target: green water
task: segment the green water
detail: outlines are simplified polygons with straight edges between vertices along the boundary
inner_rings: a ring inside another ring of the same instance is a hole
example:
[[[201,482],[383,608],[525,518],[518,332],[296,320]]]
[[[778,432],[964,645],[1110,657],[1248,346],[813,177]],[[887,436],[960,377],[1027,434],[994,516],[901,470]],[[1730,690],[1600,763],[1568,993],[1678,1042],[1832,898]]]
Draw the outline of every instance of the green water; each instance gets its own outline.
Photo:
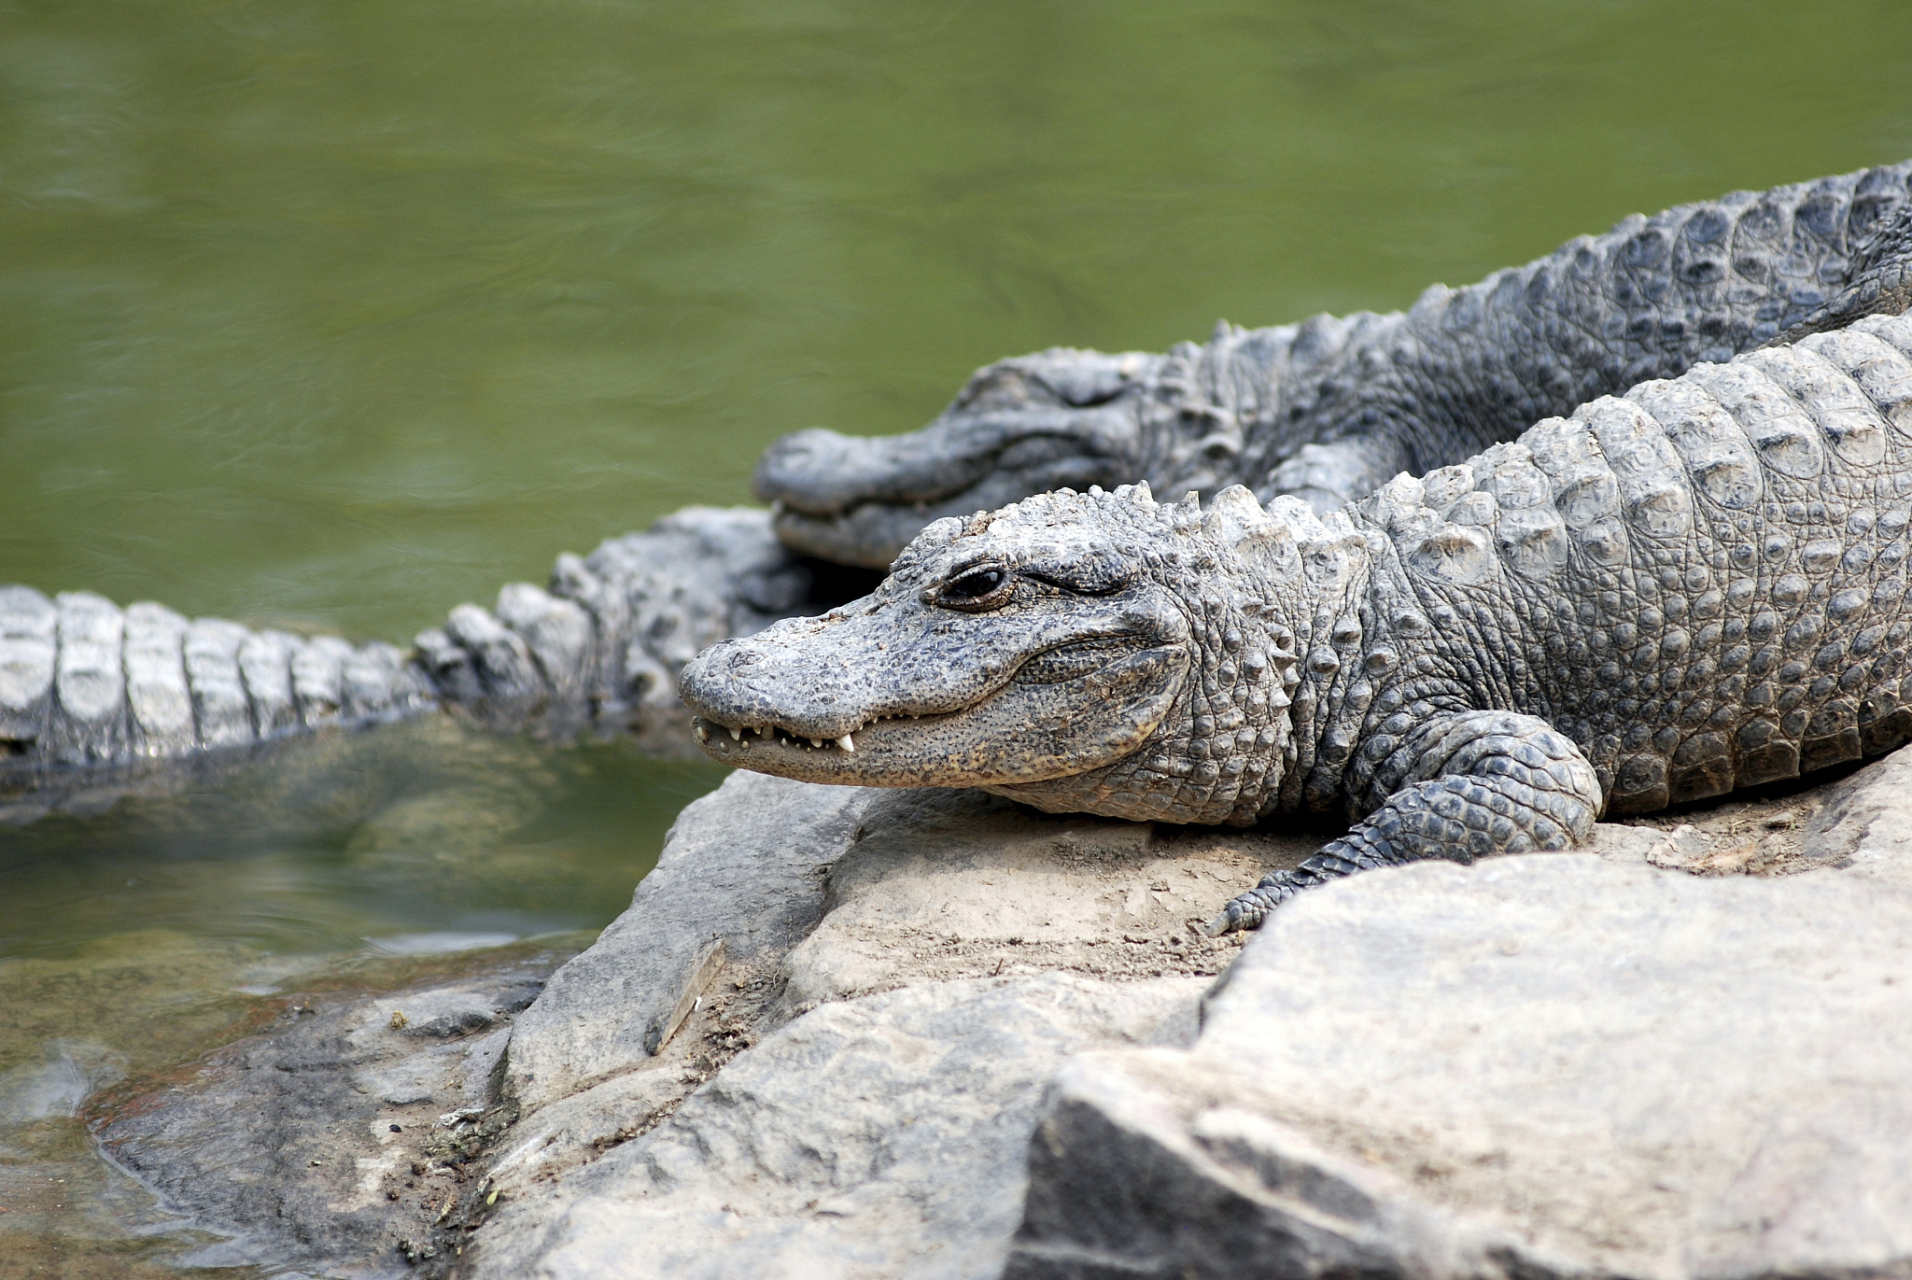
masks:
[[[776,434],[814,424],[881,433],[927,421],[976,364],[1051,344],[1156,349],[1212,327],[1407,303],[1430,281],[1465,282],[1637,210],[1912,156],[1912,9],[1898,0],[1400,3],[698,3],[298,0],[0,1],[0,579],[400,642],[450,608],[687,502],[743,502],[753,457]],[[599,927],[626,901],[675,810],[719,776],[612,745],[559,751],[430,726],[286,756],[162,802],[0,836],[0,1224],[0,1277],[157,1266],[172,1237],[129,1235],[151,1209],[89,1161],[73,1121],[7,1110],[61,1054],[96,1078],[155,1069],[227,1034],[256,994],[356,954]]]

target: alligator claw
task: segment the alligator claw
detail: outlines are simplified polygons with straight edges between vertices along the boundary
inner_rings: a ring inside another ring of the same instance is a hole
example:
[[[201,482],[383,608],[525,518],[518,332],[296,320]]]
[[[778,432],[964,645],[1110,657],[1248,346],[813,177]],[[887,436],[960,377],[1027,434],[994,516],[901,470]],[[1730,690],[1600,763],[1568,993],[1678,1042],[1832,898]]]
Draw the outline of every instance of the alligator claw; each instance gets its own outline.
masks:
[[[1254,889],[1236,896],[1202,929],[1206,936],[1214,937],[1231,932],[1258,929],[1275,909],[1304,890],[1346,871],[1324,875],[1316,864],[1323,855],[1317,854],[1301,867],[1291,871],[1276,871],[1266,874]],[[1354,865],[1343,861],[1343,865],[1352,870]]]
[[[1206,937],[1216,937],[1232,932],[1251,930],[1259,927],[1275,904],[1266,900],[1268,896],[1262,889],[1258,888],[1232,898],[1220,912],[1202,928]]]
[[[1221,936],[1238,928],[1239,913],[1235,911],[1232,902],[1229,906],[1204,925],[1201,930],[1203,935],[1210,938]]]

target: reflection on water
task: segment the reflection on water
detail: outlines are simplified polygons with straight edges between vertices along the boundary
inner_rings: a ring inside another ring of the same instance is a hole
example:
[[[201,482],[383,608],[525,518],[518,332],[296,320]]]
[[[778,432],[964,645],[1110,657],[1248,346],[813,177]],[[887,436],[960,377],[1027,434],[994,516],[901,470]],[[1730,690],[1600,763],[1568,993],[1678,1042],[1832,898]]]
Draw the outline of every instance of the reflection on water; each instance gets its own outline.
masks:
[[[740,502],[753,457],[775,434],[813,424],[877,433],[926,421],[978,363],[1051,344],[1153,349],[1206,334],[1217,317],[1261,325],[1330,309],[1405,306],[1427,282],[1463,283],[1640,209],[1912,156],[1912,7],[1867,0],[1420,4],[1408,0],[969,3],[852,0],[202,1],[0,0],[0,580],[161,600],[185,611],[401,641],[451,607],[687,502]],[[438,724],[311,745],[96,816],[0,834],[0,1273],[161,1274],[161,1212],[88,1155],[73,1100],[106,1081],[158,1070],[241,1028],[260,995],[357,958],[600,926],[626,901],[675,810],[719,775],[606,746],[553,751]]]

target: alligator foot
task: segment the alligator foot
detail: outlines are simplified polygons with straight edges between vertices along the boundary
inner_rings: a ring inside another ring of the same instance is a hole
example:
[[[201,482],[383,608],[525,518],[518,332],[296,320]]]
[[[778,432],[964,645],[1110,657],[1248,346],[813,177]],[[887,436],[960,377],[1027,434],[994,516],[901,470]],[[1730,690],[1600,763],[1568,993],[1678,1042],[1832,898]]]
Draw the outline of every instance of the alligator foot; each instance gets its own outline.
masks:
[[[1308,869],[1308,863],[1296,869],[1276,871],[1264,876],[1254,889],[1231,898],[1221,911],[1201,929],[1207,938],[1258,928],[1273,910],[1303,890],[1320,884],[1333,877],[1332,873],[1322,874]]]
[[[1273,910],[1303,890],[1355,872],[1434,858],[1463,863],[1498,854],[1564,849],[1589,835],[1602,798],[1592,767],[1577,747],[1538,718],[1509,712],[1473,711],[1432,717],[1406,736],[1400,751],[1367,779],[1370,795],[1382,799],[1367,817],[1293,870],[1272,872],[1254,889],[1233,899],[1204,929],[1208,936],[1259,927]]]

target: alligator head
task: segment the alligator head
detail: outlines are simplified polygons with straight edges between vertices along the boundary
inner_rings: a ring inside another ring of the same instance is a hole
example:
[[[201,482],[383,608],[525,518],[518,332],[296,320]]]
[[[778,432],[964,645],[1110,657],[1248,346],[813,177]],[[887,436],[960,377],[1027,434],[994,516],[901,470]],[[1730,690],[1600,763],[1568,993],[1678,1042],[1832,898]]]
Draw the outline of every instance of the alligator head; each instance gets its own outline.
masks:
[[[937,520],[904,549],[877,592],[821,617],[789,620],[707,649],[684,669],[679,686],[705,751],[728,764],[805,780],[860,785],[979,787],[1052,811],[1083,811],[1144,820],[1246,824],[1270,807],[1292,749],[1288,707],[1295,680],[1294,631],[1281,620],[1298,616],[1302,577],[1294,533],[1237,485],[1217,497],[1205,518],[1195,497],[1158,506],[1144,484],[1105,491],[1044,493],[990,514]]]
[[[834,562],[884,570],[915,535],[935,519],[995,509],[1028,495],[1064,487],[1116,486],[1142,476],[1143,450],[1137,396],[1164,357],[1057,350],[997,363],[977,372],[949,408],[925,429],[893,436],[857,439],[819,428],[798,432],[774,442],[760,461],[752,483],[759,498],[776,504],[775,530],[787,546]]]

